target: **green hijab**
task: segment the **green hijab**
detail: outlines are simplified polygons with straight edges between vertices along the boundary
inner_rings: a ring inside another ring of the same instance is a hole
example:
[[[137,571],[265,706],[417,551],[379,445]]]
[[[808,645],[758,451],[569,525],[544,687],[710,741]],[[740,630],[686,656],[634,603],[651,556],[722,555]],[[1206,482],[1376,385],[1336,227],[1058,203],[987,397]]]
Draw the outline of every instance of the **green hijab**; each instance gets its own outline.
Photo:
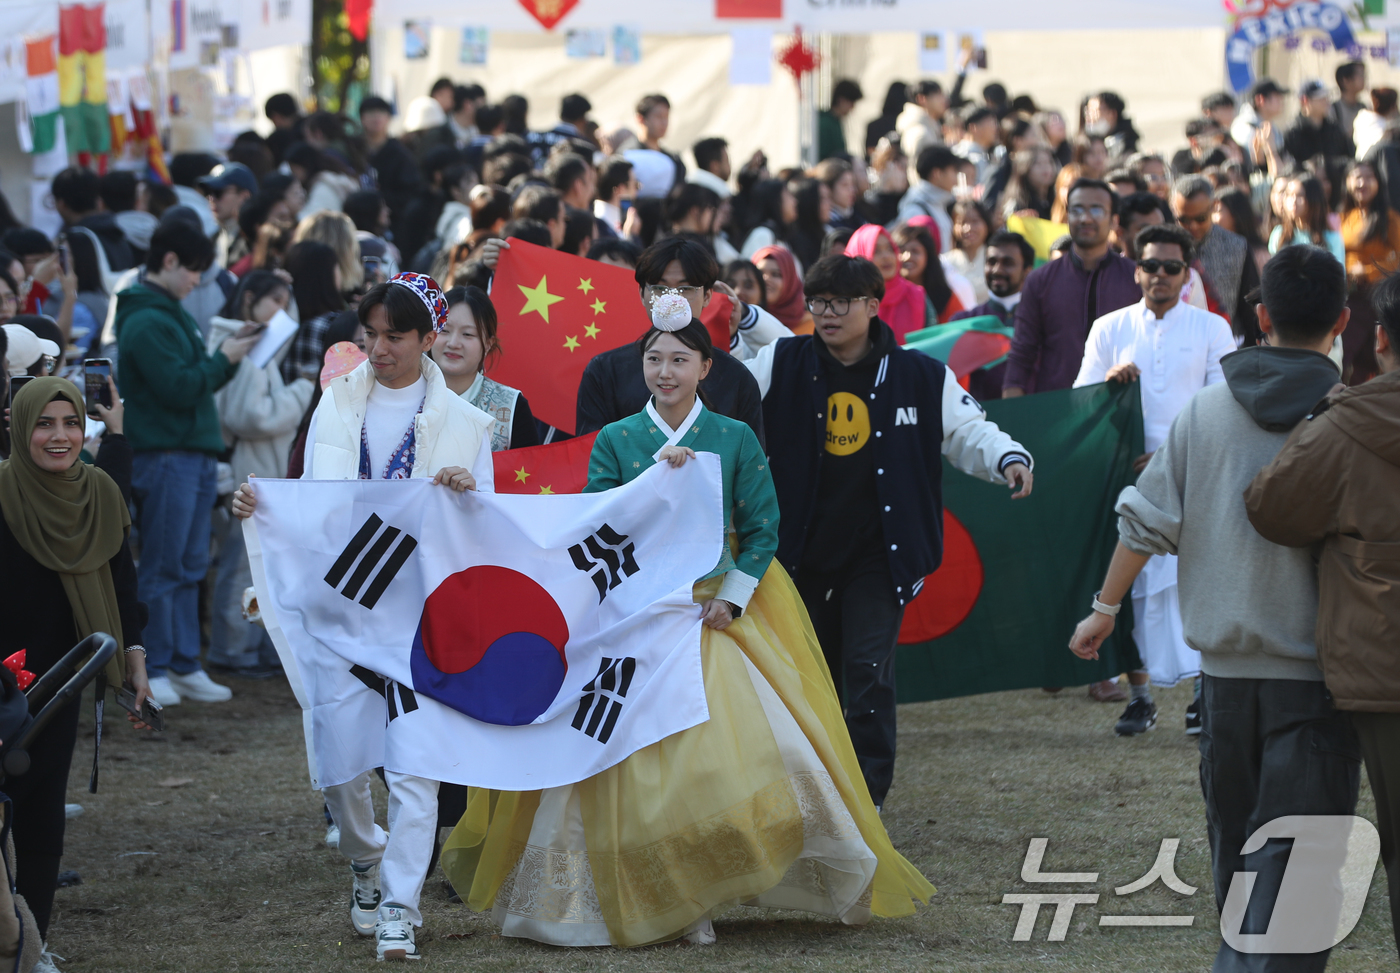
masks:
[[[69,469],[59,474],[41,469],[30,455],[30,437],[47,404],[60,399],[70,402],[85,423],[84,403],[73,383],[53,376],[31,380],[15,397],[11,411],[11,457],[0,463],[0,511],[20,546],[43,567],[59,575],[72,610],[78,640],[100,630],[114,636],[121,647],[123,634],[109,562],[120,550],[130,523],[129,513],[117,485],[106,473],[75,458]],[[119,687],[124,677],[124,654],[119,652],[107,667],[108,680]]]

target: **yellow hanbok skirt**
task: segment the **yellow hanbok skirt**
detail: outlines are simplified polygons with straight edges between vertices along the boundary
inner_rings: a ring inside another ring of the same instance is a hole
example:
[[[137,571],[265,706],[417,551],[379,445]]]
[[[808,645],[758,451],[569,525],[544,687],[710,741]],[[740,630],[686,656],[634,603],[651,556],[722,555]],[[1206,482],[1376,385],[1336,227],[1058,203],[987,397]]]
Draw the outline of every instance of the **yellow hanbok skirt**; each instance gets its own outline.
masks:
[[[561,945],[643,945],[677,938],[715,912],[736,905],[806,910],[858,925],[873,916],[907,916],[936,890],[893,848],[863,781],[827,666],[803,604],[784,568],[772,564],[742,617],[723,631],[704,628],[701,647],[709,720],[644,748],[608,770],[575,784],[530,793],[470,789],[467,810],[442,849],[442,867],[464,901],[475,910],[491,910],[503,933]],[[697,604],[716,596],[719,577],[696,585]]]

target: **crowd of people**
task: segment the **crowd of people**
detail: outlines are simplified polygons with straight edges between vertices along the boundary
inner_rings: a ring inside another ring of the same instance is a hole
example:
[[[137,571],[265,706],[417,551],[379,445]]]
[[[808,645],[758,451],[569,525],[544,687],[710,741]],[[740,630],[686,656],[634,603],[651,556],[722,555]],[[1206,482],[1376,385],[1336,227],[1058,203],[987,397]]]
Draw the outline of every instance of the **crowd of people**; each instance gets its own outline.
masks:
[[[1400,251],[1400,111],[1395,90],[1367,87],[1362,64],[1290,93],[1266,77],[1243,96],[1207,96],[1172,156],[1146,151],[1117,93],[1086,96],[1075,119],[990,83],[975,100],[934,80],[892,85],[862,142],[846,137],[861,87],[839,80],[819,126],[820,163],[777,169],[761,151],[735,164],[722,137],[695,142],[688,163],[667,139],[672,104],[662,93],[641,97],[631,126],[604,131],[584,94],[564,96],[554,126],[531,130],[527,99],[441,79],[404,109],[371,95],[350,118],[275,95],[264,106],[272,134],[241,133],[223,155],[174,155],[170,187],[143,173],[69,168],[53,179],[57,240],[0,212],[0,372],[12,383],[0,471],[5,616],[27,620],[0,635],[0,656],[27,649],[23,668],[42,674],[82,635],[107,630],[122,643],[108,678],[165,707],[230,700],[229,678],[278,678],[282,666],[267,631],[248,616],[250,569],[239,522],[256,508],[256,477],[428,478],[456,490],[492,489],[491,453],[567,438],[534,416],[524,393],[485,377],[500,349],[490,281],[512,239],[631,269],[655,325],[641,341],[594,357],[578,391],[576,435],[598,431],[588,489],[616,487],[658,460],[680,466],[698,449],[720,453],[742,564],[726,559],[697,588],[714,657],[744,622],[802,604],[772,630],[819,643],[833,681],[792,694],[769,668],[751,690],[789,713],[838,714],[802,726],[815,745],[768,755],[853,777],[815,801],[863,840],[878,914],[900,914],[932,890],[889,845],[878,816],[895,776],[894,649],[905,607],[940,561],[942,463],[1030,495],[1032,456],[988,419],[980,403],[1110,381],[1139,383],[1146,446],[1119,506],[1122,544],[1072,649],[1092,658],[1130,595],[1138,665],[1087,690],[1094,699],[1127,703],[1113,730],[1132,737],[1158,722],[1150,687],[1197,679],[1185,730],[1200,734],[1218,899],[1222,904],[1249,828],[1284,813],[1352,813],[1362,751],[1374,784],[1393,909],[1400,899],[1399,808],[1381,795],[1393,763],[1394,665],[1382,656],[1400,621],[1384,547],[1396,544],[1395,501],[1324,474],[1361,446],[1379,478],[1394,471]],[[436,825],[457,823],[467,798],[445,785],[387,771],[394,831],[375,826],[368,777],[326,788],[327,818],[352,869],[351,920],[386,959],[417,958],[418,894],[436,855]],[[19,888],[46,938],[63,842],[63,798],[79,719],[74,702],[41,738],[45,760],[9,783]],[[516,806],[442,862],[465,901],[491,903],[504,883],[564,878],[475,869],[514,834],[542,832],[580,855],[579,797],[565,792]],[[697,887],[666,921],[628,925],[603,903],[585,934],[520,910],[496,915],[509,934],[570,943],[713,942],[709,913],[740,885]],[[960,373],[904,345],[912,335],[976,318],[1004,328],[1010,352]],[[728,347],[715,347],[698,319],[715,293],[732,300]],[[1347,758],[1293,787],[1293,756],[1309,747]],[[91,361],[110,365],[109,396],[95,403],[77,390]],[[629,758],[606,783],[622,794],[661,772]],[[805,907],[855,922],[872,908],[850,902],[809,898]],[[678,754],[706,751],[701,728],[677,735]],[[707,660],[707,693],[737,692]],[[776,881],[739,896],[783,902]],[[657,436],[623,447],[628,422]],[[1318,566],[1297,548],[1311,543],[1332,552]],[[1339,598],[1373,621],[1346,622]],[[834,433],[838,411],[861,435]]]

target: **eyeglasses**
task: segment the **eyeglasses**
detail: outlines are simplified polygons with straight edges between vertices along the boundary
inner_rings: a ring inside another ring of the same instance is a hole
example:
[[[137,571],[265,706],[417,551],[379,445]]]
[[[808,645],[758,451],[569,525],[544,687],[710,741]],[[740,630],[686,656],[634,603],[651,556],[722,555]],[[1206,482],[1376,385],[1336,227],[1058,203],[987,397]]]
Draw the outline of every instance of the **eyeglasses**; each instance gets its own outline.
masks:
[[[1205,224],[1211,222],[1212,218],[1210,213],[1191,216],[1185,215],[1180,215],[1177,217],[1179,222],[1183,224]]]
[[[1178,260],[1169,260],[1148,259],[1137,261],[1137,266],[1150,275],[1156,275],[1161,273],[1167,276],[1175,276],[1181,274],[1186,268],[1186,263]]]
[[[839,317],[848,314],[853,299],[848,297],[838,297],[830,299],[816,298],[808,299],[804,305],[814,317],[820,317],[829,309],[833,314]]]
[[[645,285],[644,294],[649,301],[668,294],[681,296],[687,300],[699,299],[706,288],[692,285],[685,285],[671,286],[659,284],[653,285]]]
[[[1068,215],[1075,218],[1082,218],[1088,216],[1096,220],[1104,219],[1108,214],[1108,210],[1102,206],[1091,206],[1075,205],[1068,208]]]

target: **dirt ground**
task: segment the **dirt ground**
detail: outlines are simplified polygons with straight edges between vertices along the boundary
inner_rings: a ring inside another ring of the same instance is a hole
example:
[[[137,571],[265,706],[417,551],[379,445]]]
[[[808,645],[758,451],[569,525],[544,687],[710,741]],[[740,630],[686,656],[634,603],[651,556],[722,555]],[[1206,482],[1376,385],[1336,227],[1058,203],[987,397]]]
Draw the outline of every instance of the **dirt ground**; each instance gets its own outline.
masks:
[[[929,970],[1208,971],[1219,938],[1193,738],[1183,735],[1181,718],[1190,687],[1156,692],[1164,716],[1158,728],[1137,739],[1116,739],[1111,730],[1120,706],[1093,703],[1080,687],[1051,696],[1035,689],[900,707],[899,770],[883,816],[895,844],[938,888],[937,897],[911,917],[852,928],[791,913],[739,909],[716,920],[717,946],[565,949],[498,937],[488,917],[449,903],[439,874],[425,889],[420,940],[429,965],[477,971],[817,970],[892,973]],[[347,918],[348,868],[338,852],[325,847],[321,800],[308,786],[300,713],[285,683],[233,681],[234,701],[219,705],[186,704],[171,710],[164,734],[139,734],[111,719],[104,741],[101,794],[86,793],[92,726],[75,757],[69,800],[85,805],[85,814],[69,823],[65,867],[80,871],[83,884],[60,890],[49,940],[65,971],[332,971],[375,967],[372,943],[354,936]],[[1030,837],[1048,837],[1045,871],[1097,871],[1098,882],[1070,890],[1100,893],[1098,905],[1078,907],[1064,942],[1046,942],[1051,909],[1043,909],[1030,942],[1011,940],[1021,907],[1001,903],[1003,893],[1067,889],[1023,884],[1018,876]],[[1331,957],[1330,970],[1373,972],[1398,968],[1382,868],[1377,868],[1361,922]],[[1176,873],[1199,891],[1189,897],[1156,886],[1122,898],[1112,890],[1144,875],[1167,837],[1180,838]],[[1100,928],[1098,915],[1151,913],[1195,916],[1190,928]],[[1375,819],[1363,772],[1362,815]]]

